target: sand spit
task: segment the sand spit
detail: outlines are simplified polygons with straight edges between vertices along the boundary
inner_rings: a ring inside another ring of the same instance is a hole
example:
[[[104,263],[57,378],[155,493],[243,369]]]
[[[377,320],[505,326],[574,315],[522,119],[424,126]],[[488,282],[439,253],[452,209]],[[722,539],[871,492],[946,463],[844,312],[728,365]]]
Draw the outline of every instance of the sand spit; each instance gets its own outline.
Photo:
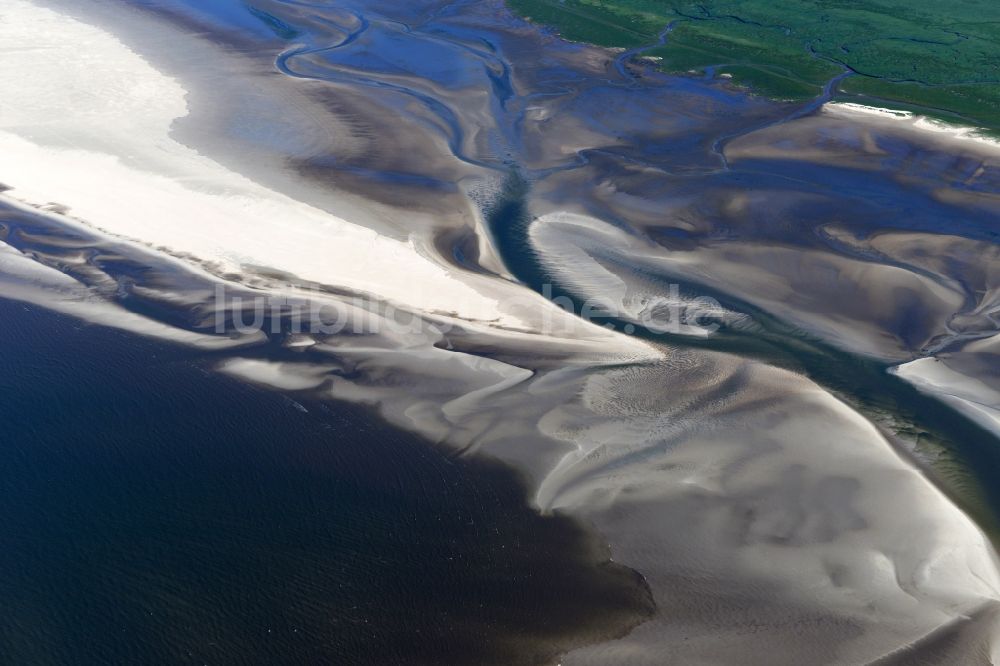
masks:
[[[262,332],[240,336],[215,336],[177,328],[134,313],[109,301],[96,290],[56,269],[45,266],[4,243],[0,243],[0,284],[5,298],[39,305],[99,325],[114,327],[128,332],[187,345],[206,350],[230,350],[259,344],[265,337]]]
[[[945,136],[949,139],[966,144],[977,144],[976,147],[996,152],[1000,149],[1000,141],[983,133],[981,128],[969,127],[930,118],[908,111],[871,106],[854,103],[838,102],[829,102],[822,107],[824,112],[833,115],[863,116],[869,119],[885,119],[896,122],[903,126],[908,126],[929,134]]]
[[[180,74],[165,75],[105,31],[22,0],[9,0],[0,11],[4,72],[0,121],[0,180],[13,188],[6,194],[31,204],[59,203],[82,222],[21,207],[21,221],[6,221],[5,272],[32,287],[31,299],[58,308],[62,288],[78,289],[72,308],[107,325],[130,325],[115,295],[98,287],[118,284],[139,300],[155,294],[169,303],[172,282],[185,282],[173,295],[193,324],[175,327],[178,343],[199,344],[204,336],[229,341],[242,307],[214,290],[225,279],[235,293],[319,299],[351,325],[352,334],[270,332],[267,345],[218,350],[220,371],[288,393],[374,405],[386,419],[464,455],[490,455],[520,470],[532,485],[539,510],[562,510],[597,527],[616,561],[642,573],[652,590],[659,614],[627,636],[566,654],[562,664],[739,664],[865,663],[896,654],[961,659],[973,649],[994,654],[1000,579],[992,549],[977,527],[856,413],[800,375],[729,355],[655,345],[581,321],[523,287],[498,276],[456,268],[435,252],[424,227],[410,238],[390,236],[238,174],[171,133],[179,117],[193,124],[203,110]],[[667,261],[659,243],[604,228],[601,216],[568,217],[550,200],[546,218],[531,232],[542,257],[566,279],[637,319],[642,313],[642,298],[663,296],[655,280],[638,281],[640,274]],[[533,146],[531,162],[559,167],[614,129],[615,113],[608,109],[575,144],[558,132],[549,148]],[[191,268],[143,274],[136,290],[101,253],[110,245],[137,264],[157,248]],[[733,109],[733,98],[715,100],[709,90],[671,121],[671,132],[693,125],[699,109]],[[66,68],[66,50],[85,40],[95,60],[78,69]],[[473,153],[486,135],[422,143]],[[59,221],[90,226],[90,237],[58,242]],[[952,291],[924,274],[906,279],[924,285],[951,308]],[[588,100],[619,99],[607,86],[570,99],[564,113]],[[520,84],[550,75],[529,52]],[[457,25],[467,31],[489,22],[474,5]],[[405,328],[388,325],[385,304],[413,315]],[[328,74],[331,66],[314,52],[298,65],[317,68],[310,75]],[[527,43],[538,35],[521,27],[494,40]],[[758,247],[746,263],[788,267]],[[72,266],[77,286],[53,274],[52,266]],[[383,97],[366,83],[353,90],[354,99]],[[443,171],[467,173],[468,155],[460,155]],[[528,139],[546,118],[523,115]],[[407,212],[400,208],[386,225],[407,229]],[[944,644],[934,636],[967,634],[969,643]],[[421,126],[429,137],[449,134],[437,122]],[[122,114],[127,131],[108,131],[114,114]],[[582,79],[566,60],[558,65],[571,82]],[[226,332],[213,334],[210,323],[222,312]],[[709,142],[706,132],[684,149],[695,152]],[[194,293],[209,294],[193,309],[186,299]],[[448,95],[427,81],[421,93]],[[594,64],[601,52],[578,47]],[[478,102],[469,108],[474,119],[486,112]],[[178,33],[176,49],[189,40],[204,41]],[[474,68],[455,68],[463,76],[479,75]]]
[[[956,350],[946,352],[937,357],[924,358],[901,365],[892,370],[895,374],[915,385],[918,389],[939,397],[966,414],[985,428],[1000,435],[1000,335],[989,338],[969,343]]]

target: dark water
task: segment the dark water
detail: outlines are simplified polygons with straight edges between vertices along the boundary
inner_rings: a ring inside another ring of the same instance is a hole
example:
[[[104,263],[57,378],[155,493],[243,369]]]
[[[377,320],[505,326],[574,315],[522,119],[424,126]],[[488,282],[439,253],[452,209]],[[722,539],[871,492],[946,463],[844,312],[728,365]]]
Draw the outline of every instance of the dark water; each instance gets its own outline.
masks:
[[[392,664],[539,664],[570,645],[618,635],[651,611],[646,587],[633,571],[603,562],[606,556],[575,523],[560,517],[541,517],[526,507],[522,485],[505,469],[487,462],[453,459],[419,439],[385,425],[358,406],[302,404],[209,373],[211,358],[89,325],[17,303],[0,300],[0,571],[0,662],[13,664],[268,663]]]

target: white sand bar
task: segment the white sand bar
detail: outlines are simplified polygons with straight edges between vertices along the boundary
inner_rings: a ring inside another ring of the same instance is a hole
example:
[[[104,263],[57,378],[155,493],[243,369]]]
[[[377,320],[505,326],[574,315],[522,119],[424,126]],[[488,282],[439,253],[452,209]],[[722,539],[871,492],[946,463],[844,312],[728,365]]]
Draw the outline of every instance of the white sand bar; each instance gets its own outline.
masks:
[[[111,35],[92,26],[21,0],[5,0],[0,9],[0,181],[13,189],[7,194],[28,203],[43,204],[53,201],[68,207],[71,214],[108,233],[221,264],[222,269],[238,272],[249,266],[289,269],[301,279],[350,288],[427,311],[451,312],[464,319],[522,327],[524,322],[499,310],[496,297],[482,294],[418,252],[412,244],[392,239],[266,189],[171,139],[171,122],[187,114],[185,91],[179,82],[161,73]]]

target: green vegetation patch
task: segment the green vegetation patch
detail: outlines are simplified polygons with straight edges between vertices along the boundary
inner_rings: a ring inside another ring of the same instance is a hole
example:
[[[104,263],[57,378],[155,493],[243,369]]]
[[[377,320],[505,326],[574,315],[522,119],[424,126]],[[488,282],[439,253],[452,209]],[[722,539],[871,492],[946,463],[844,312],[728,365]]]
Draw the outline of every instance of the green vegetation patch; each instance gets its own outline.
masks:
[[[564,3],[557,0],[515,0],[509,3],[512,8],[534,22],[558,28],[562,36],[570,41],[583,42],[609,47],[625,47],[641,45],[653,40],[663,25],[659,14],[643,18],[640,14],[622,13],[617,6],[605,7],[598,3],[581,2],[573,0]]]
[[[770,97],[792,100],[816,96],[828,80],[847,68],[857,73],[845,81],[841,90],[878,99],[916,105],[947,114],[955,114],[994,129],[1000,129],[1000,3],[996,0],[705,0],[693,3],[683,0],[507,0],[513,9],[537,22],[556,27],[566,39],[616,47],[656,46],[656,37],[667,24],[675,25],[664,47],[650,48],[645,54],[662,58],[662,68],[673,73],[707,70],[732,74],[735,81]]]

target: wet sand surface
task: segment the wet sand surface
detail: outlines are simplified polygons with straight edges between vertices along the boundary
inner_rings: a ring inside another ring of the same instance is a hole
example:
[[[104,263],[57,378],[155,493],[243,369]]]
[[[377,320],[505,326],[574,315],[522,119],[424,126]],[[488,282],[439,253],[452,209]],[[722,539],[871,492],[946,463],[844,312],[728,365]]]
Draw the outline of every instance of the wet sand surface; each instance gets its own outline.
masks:
[[[242,3],[16,2],[8,10],[3,97],[11,103],[0,118],[0,182],[7,184],[3,264],[5,295],[183,344],[219,349],[219,371],[302,398],[372,404],[386,420],[463,456],[496,458],[523,474],[536,509],[576,517],[608,543],[613,560],[640,573],[650,587],[657,613],[623,638],[587,644],[560,657],[562,664],[833,663],[983,663],[994,651],[1000,585],[992,546],[979,528],[917,467],[951,455],[963,506],[988,524],[1000,503],[987,486],[997,441],[989,432],[996,409],[998,149],[813,103],[807,109],[775,104],[714,83],[623,67],[610,52],[565,43],[511,17],[500,3],[366,3],[258,2],[250,19]],[[695,326],[670,331],[658,306],[717,298],[711,337]],[[301,303],[319,303],[352,326],[352,335],[288,332]],[[248,300],[262,294],[290,299],[266,320],[267,333],[239,332]],[[98,64],[114,61],[117,71],[65,65],[83,37]],[[600,327],[553,305],[553,295],[579,310],[587,299],[600,306]],[[46,49],[33,50],[36,25],[45,25]],[[926,372],[926,362],[944,364],[949,372]]]

